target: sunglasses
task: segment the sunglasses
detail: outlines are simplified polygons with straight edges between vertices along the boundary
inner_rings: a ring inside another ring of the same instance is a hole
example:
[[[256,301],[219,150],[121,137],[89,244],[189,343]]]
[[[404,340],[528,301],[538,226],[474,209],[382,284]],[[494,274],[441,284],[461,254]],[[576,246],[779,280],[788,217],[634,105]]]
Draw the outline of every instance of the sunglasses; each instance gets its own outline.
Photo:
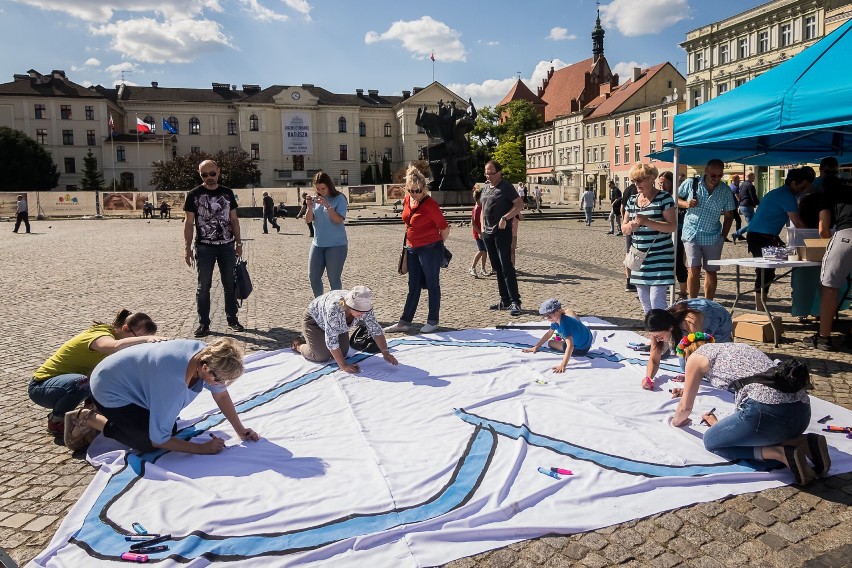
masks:
[[[409,193],[414,194],[419,194],[423,193],[423,190],[421,189],[411,189],[410,188]]]
[[[200,172],[200,176],[203,178],[212,177],[214,177],[218,175],[218,172]]]

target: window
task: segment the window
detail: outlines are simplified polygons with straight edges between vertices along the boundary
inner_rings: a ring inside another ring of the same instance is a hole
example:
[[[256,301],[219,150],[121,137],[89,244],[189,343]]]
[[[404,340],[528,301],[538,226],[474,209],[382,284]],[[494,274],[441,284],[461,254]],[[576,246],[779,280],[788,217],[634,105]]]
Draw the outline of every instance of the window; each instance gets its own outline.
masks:
[[[749,54],[748,45],[748,38],[740,38],[738,41],[738,58],[740,59],[747,58]]]
[[[119,162],[125,162],[126,160],[126,151],[125,146],[121,145],[117,146],[116,147],[116,161]]]
[[[339,145],[339,160],[348,160],[348,147],[346,144],[343,144]]]
[[[189,134],[196,135],[200,134],[200,122],[198,118],[192,117],[189,121]],[[236,123],[232,118],[229,122],[229,134],[236,134]],[[231,125],[232,121],[234,124],[234,129],[232,133],[231,129]]]
[[[694,107],[699,106],[702,102],[701,89],[697,89],[692,91],[692,107]]]
[[[614,165],[619,165],[620,163],[620,155],[618,151],[615,151],[614,154]]]
[[[36,138],[38,143],[43,144],[41,145],[47,144],[47,129],[44,129],[40,128],[36,130]]]
[[[624,145],[623,148],[623,161],[625,165],[629,163],[629,145]]]
[[[594,162],[598,162],[599,160],[598,147],[594,147],[593,150],[593,160]]]
[[[655,153],[656,151],[656,141],[653,141],[653,139],[650,143],[650,153]]]
[[[704,57],[703,50],[695,51],[694,58],[693,71],[700,71],[703,69]]]
[[[96,141],[95,130],[87,130],[87,145],[91,146],[95,146],[96,145]]]
[[[146,115],[143,120],[147,125],[151,128],[152,132],[156,132],[156,124],[154,118],[150,115]]]
[[[71,105],[61,105],[60,109],[60,113],[61,119],[66,120],[68,120],[72,118],[72,116]]]
[[[237,125],[235,119],[229,119],[227,125],[227,131],[228,135],[237,135]],[[192,121],[198,119],[190,119],[190,129],[192,129]],[[197,125],[200,127],[200,124]]]
[[[586,153],[587,153],[586,157],[586,161],[587,163],[591,163],[592,159],[591,158],[591,148],[586,148]]]
[[[341,133],[346,133],[347,131],[347,123],[346,118],[342,116],[338,118],[338,132]]]
[[[347,185],[349,184],[349,180],[348,176],[349,176],[348,170],[344,169],[343,168],[340,172],[339,184],[342,185]]]
[[[259,143],[252,143],[250,147],[250,158],[253,160],[259,160],[260,158],[260,152]]]
[[[179,133],[179,123],[178,119],[174,116],[170,116],[167,120],[167,122],[175,131],[175,132]]]
[[[249,130],[252,131],[259,131],[259,120],[257,115],[253,114],[249,117]]]
[[[649,128],[651,132],[655,132],[657,128],[657,113],[653,111],[650,115],[650,124]]]
[[[804,21],[804,40],[813,40],[816,36],[816,16],[807,16]]]
[[[199,154],[201,153],[201,149],[200,146],[191,146],[190,149],[190,153],[193,154]]]
[[[727,92],[728,90],[728,83],[721,83],[717,85],[717,96],[721,95]]]
[[[85,106],[85,116],[86,120],[94,120],[94,107],[92,106]]]
[[[389,162],[392,161],[392,148],[385,148],[383,156],[383,158],[389,161]]]
[[[229,155],[233,157],[237,155],[238,151],[238,148],[235,146],[230,146],[228,150]]]
[[[779,47],[785,47],[790,46],[792,42],[792,37],[791,24],[784,24],[780,26],[779,39]]]
[[[629,187],[630,183],[630,180],[626,175],[623,179],[623,183],[625,188]]]
[[[71,157],[65,157],[64,160],[64,165],[65,173],[71,174],[76,173],[76,163],[75,158]]]
[[[719,45],[719,64],[726,64],[730,61],[729,47],[729,43],[724,43]]]
[[[595,137],[599,136],[599,126],[596,122],[596,124],[594,124],[594,135]]]
[[[634,134],[639,134],[640,132],[640,123],[641,125],[640,119],[640,115],[636,114],[634,122],[635,127],[634,130]]]
[[[386,137],[390,137],[391,135],[391,124],[386,122],[384,125],[384,136]]]
[[[641,147],[639,143],[635,143],[635,162],[640,162],[641,160]]]
[[[43,119],[47,118],[46,113],[46,108],[44,104],[34,104],[35,119]]]
[[[769,35],[768,31],[758,32],[758,53],[766,53],[769,49]]]
[[[367,161],[367,148],[361,146],[360,151],[360,162],[362,163],[366,163]]]
[[[591,127],[588,125],[587,125],[585,130],[585,134],[586,138],[590,138],[591,136]]]
[[[293,171],[304,171],[304,155],[293,155]]]
[[[627,136],[630,134],[630,128],[629,117],[624,117],[623,121],[623,125],[624,135]]]
[[[606,135],[606,125],[605,123],[601,123],[601,135],[604,136]]]
[[[669,127],[669,112],[667,109],[663,109],[665,110],[662,110],[662,129],[666,131]]]
[[[735,80],[734,84],[735,88],[744,85],[747,81],[746,79],[742,78],[743,79],[739,79]]]
[[[614,134],[616,137],[620,136],[620,121],[616,120],[615,119],[614,126]]]
[[[574,150],[574,162],[575,164],[580,163],[580,151],[579,147],[575,147]]]
[[[73,130],[62,130],[63,145],[73,145],[74,141]]]
[[[359,136],[362,137],[366,137],[366,124],[362,121],[360,122],[359,123]]]
[[[580,138],[580,133],[579,128],[580,127],[576,126],[574,128],[574,139],[576,140]]]
[[[561,129],[559,132],[559,142],[562,143],[563,141],[563,132]]]

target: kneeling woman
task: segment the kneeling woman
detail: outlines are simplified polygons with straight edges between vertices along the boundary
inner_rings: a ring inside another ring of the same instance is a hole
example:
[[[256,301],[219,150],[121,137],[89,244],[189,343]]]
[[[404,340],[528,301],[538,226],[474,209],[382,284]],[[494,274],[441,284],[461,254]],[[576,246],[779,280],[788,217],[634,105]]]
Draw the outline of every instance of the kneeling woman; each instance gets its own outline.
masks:
[[[376,321],[373,310],[371,289],[365,286],[355,286],[351,291],[334,290],[316,298],[311,302],[304,315],[303,328],[304,339],[298,339],[293,342],[292,348],[311,362],[325,362],[333,358],[341,370],[350,373],[356,373],[361,370],[357,364],[346,364],[345,357],[349,349],[349,329],[363,322],[379,348],[385,361],[397,366],[398,362],[390,352],[381,327]]]
[[[224,448],[224,440],[212,436],[205,443],[194,443],[174,437],[178,415],[204,389],[210,390],[214,401],[241,439],[259,440],[258,434],[242,425],[226,387],[243,374],[243,354],[236,342],[228,338],[221,338],[208,345],[197,340],[178,340],[147,344],[124,350],[102,361],[95,369],[91,378],[91,389],[97,412],[86,409],[66,414],[65,444],[74,451],[83,447],[94,429],[140,452],[150,452],[157,448],[195,454],[215,454]]]
[[[684,336],[690,333],[703,332],[712,335],[717,343],[726,343],[732,341],[732,320],[729,312],[721,304],[702,298],[697,298],[676,303],[665,310],[652,308],[645,316],[645,330],[650,332],[651,348],[646,370],[646,375],[642,382],[642,387],[647,390],[653,390],[655,377],[663,354],[666,350],[675,348]]]
[[[808,397],[804,389],[794,393],[785,393],[762,384],[752,383],[743,387],[736,395],[736,412],[718,421],[711,412],[702,417],[711,426],[704,435],[704,448],[729,460],[776,460],[786,465],[793,472],[797,485],[807,485],[818,475],[825,475],[831,467],[825,436],[811,433],[803,435],[810,422],[811,410]],[[747,344],[739,343],[713,343],[713,337],[701,332],[685,336],[678,345],[677,352],[686,359],[686,380],[684,392],[672,420],[674,426],[687,426],[701,379],[705,377],[714,388],[725,389],[735,380],[763,372],[774,366],[773,361],[759,350]],[[808,464],[808,458],[814,466]]]

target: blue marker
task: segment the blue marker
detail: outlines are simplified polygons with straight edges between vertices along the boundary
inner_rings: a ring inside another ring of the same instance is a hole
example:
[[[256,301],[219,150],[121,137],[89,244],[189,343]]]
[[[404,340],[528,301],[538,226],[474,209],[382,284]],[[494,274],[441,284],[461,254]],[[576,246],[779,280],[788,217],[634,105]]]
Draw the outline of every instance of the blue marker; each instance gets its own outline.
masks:
[[[137,534],[142,535],[147,535],[148,533],[146,529],[140,523],[136,522],[132,523],[132,527]]]
[[[538,472],[551,477],[555,479],[560,480],[560,476],[556,473],[552,471],[546,469],[542,467],[538,467]]]

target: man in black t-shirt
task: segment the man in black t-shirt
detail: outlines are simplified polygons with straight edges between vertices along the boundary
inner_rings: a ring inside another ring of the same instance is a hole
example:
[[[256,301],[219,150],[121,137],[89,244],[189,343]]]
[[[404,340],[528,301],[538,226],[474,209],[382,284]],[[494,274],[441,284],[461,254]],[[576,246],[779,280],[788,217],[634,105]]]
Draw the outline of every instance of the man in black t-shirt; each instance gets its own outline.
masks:
[[[611,211],[608,218],[611,228],[606,234],[614,234],[618,236],[622,236],[621,225],[621,215],[622,193],[620,189],[616,186],[614,181],[609,181],[609,198],[611,206]]]
[[[274,200],[267,192],[263,192],[263,233],[268,234],[268,227],[267,222],[269,222],[276,231],[280,233],[280,227],[275,218],[275,211]]]
[[[185,262],[191,267],[195,264],[198,279],[196,297],[199,325],[194,334],[196,338],[209,335],[210,315],[210,291],[214,264],[218,264],[225,300],[225,309],[228,327],[237,331],[245,331],[237,318],[238,307],[234,287],[234,272],[237,256],[242,256],[242,246],[235,194],[231,189],[218,184],[220,169],[213,160],[205,160],[198,166],[202,184],[187,193],[184,209],[186,215],[184,224]],[[193,255],[193,232],[195,234]]]
[[[634,196],[638,195],[638,190],[635,183],[631,183],[625,190],[622,196],[621,209],[621,214],[622,222],[626,220],[626,207],[628,203]],[[630,283],[631,270],[625,267],[624,270],[626,277],[625,291],[630,292],[636,292],[636,286]],[[632,244],[632,235],[627,234],[626,237],[626,251],[629,251]]]

